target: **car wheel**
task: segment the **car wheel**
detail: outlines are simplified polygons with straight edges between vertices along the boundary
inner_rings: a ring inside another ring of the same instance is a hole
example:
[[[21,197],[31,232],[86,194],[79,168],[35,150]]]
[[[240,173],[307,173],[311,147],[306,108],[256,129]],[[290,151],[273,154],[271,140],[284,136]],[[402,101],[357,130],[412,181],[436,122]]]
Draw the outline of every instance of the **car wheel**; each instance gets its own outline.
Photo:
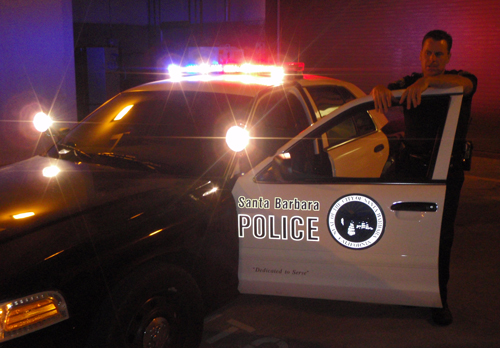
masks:
[[[177,267],[161,265],[156,265],[140,271],[128,277],[119,283],[112,292],[111,296],[102,307],[100,315],[92,331],[89,346],[126,348],[130,347],[167,348],[194,348],[200,345],[203,329],[203,315],[201,295],[195,281],[188,273]]]

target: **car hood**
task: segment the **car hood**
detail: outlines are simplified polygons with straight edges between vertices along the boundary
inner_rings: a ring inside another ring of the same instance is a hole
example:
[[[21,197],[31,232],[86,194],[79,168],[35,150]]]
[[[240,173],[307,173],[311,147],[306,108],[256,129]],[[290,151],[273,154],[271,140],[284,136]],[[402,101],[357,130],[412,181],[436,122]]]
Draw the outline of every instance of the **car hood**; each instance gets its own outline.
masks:
[[[172,195],[183,188],[185,194],[186,178],[183,185],[179,185],[180,179],[143,171],[118,169],[111,167],[85,163],[77,163],[45,157],[37,156],[24,161],[0,168],[0,242],[6,241],[37,228],[71,215],[76,214],[109,202],[120,200],[139,193],[153,190],[164,189]],[[46,177],[43,173],[44,169],[51,166],[57,166],[60,171],[56,176]],[[29,213],[33,215],[22,219],[14,219],[15,215]]]

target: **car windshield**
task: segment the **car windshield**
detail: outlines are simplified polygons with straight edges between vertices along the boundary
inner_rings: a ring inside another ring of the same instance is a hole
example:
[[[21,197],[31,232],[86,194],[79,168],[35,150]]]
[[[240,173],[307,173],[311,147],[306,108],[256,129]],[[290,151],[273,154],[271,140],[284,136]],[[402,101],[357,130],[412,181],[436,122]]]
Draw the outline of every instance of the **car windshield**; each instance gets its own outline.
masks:
[[[49,156],[72,160],[75,156],[82,160],[106,165],[156,169],[167,174],[186,175],[223,175],[232,153],[225,144],[225,134],[228,128],[247,117],[253,101],[252,97],[228,94],[186,91],[123,92],[100,107],[76,127],[55,147],[48,152]]]

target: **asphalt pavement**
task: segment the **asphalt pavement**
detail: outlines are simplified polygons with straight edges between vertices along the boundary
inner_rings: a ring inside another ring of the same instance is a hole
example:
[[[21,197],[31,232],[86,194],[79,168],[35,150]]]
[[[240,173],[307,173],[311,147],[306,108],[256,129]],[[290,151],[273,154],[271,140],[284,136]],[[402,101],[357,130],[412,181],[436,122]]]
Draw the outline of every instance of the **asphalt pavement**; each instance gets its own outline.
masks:
[[[425,308],[306,299],[242,295],[235,301],[206,319],[202,347],[233,348],[334,348],[383,347],[500,348],[500,159],[474,156],[471,171],[467,172],[462,192],[456,226],[451,263],[451,277],[449,285],[449,304],[455,320],[450,326],[440,327],[432,322],[429,309]]]

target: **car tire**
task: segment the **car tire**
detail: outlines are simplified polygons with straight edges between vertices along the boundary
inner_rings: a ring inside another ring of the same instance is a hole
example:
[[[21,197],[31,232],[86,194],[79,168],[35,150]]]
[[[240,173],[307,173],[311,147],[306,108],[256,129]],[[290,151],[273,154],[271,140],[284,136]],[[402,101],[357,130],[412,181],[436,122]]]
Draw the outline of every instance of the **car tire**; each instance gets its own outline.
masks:
[[[101,307],[100,314],[90,334],[89,347],[118,347],[122,348],[143,347],[170,348],[192,348],[199,347],[203,331],[203,309],[201,295],[195,280],[186,272],[180,268],[168,265],[154,265],[142,269],[123,280],[112,290],[111,295]]]

